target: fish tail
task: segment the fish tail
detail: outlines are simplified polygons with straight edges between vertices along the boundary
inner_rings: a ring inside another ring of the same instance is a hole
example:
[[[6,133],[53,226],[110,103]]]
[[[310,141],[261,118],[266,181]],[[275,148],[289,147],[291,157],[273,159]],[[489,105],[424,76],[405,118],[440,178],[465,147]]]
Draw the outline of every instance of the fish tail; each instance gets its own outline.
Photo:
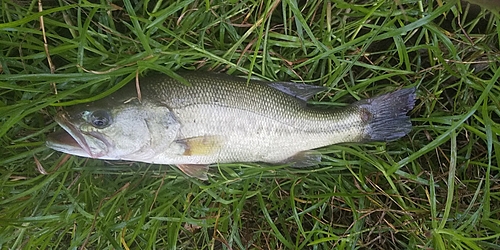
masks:
[[[410,132],[412,128],[410,117],[406,114],[414,107],[416,95],[415,92],[415,88],[410,88],[406,89],[402,89],[397,91],[361,101],[355,104],[360,108],[362,120],[366,123],[366,126],[364,139],[367,141],[390,141],[395,140],[404,136]]]

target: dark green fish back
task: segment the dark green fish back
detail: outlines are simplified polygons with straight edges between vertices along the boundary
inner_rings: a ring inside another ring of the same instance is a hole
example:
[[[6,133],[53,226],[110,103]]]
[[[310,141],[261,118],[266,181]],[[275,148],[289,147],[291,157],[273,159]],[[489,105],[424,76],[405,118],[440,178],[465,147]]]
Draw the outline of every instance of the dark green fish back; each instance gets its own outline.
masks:
[[[247,79],[220,74],[208,73],[204,74],[196,73],[190,73],[182,76],[192,85],[189,87],[173,79],[166,76],[157,76],[162,78],[149,77],[141,80],[141,89],[144,95],[157,100],[161,100],[161,102],[171,108],[180,108],[191,105],[202,104],[218,105],[224,107],[231,107],[245,110],[266,116],[275,118],[292,126],[299,126],[306,130],[310,129],[316,131],[331,131],[339,128],[334,126],[325,126],[324,121],[341,119],[353,113],[357,108],[351,108],[333,111],[331,110],[322,110],[306,106],[306,102],[276,89],[264,82],[253,80],[247,83]]]
[[[210,105],[248,111],[272,119],[306,133],[314,133],[339,134],[356,131],[348,140],[353,142],[360,141],[389,141],[402,137],[411,130],[411,123],[406,113],[413,108],[415,96],[413,88],[398,91],[358,102],[343,108],[326,110],[308,106],[304,101],[274,88],[265,82],[254,80],[247,81],[247,79],[222,74],[194,72],[187,72],[180,75],[190,83],[190,87],[166,75],[151,75],[140,79],[140,85],[143,99],[164,105],[171,109],[179,109],[194,105]],[[117,96],[136,96],[135,86],[131,84],[120,90]]]

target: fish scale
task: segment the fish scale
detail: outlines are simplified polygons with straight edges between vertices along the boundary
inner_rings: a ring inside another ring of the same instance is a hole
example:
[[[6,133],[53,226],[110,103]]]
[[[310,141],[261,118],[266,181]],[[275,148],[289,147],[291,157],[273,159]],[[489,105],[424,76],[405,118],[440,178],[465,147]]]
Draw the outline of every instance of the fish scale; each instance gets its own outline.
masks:
[[[214,85],[212,76],[192,75],[187,75],[183,77],[193,86],[188,88],[172,79],[167,79],[170,81],[162,81],[161,84],[151,84],[143,81],[145,95],[153,96],[172,109],[181,108],[191,105],[200,104],[214,104],[223,107],[230,107],[260,114],[268,117],[272,117],[278,121],[292,126],[309,128],[312,131],[317,131],[334,130],[339,129],[339,124],[332,123],[332,121],[343,121],[351,114],[356,111],[351,108],[337,110],[333,112],[330,110],[322,110],[306,106],[305,102],[287,94],[279,91],[269,86],[264,82],[252,80],[247,84],[246,79],[232,77],[226,80],[227,76],[219,76],[221,81]],[[361,129],[361,119],[349,120],[350,126],[357,122]],[[149,81],[155,81],[151,77]],[[156,89],[158,86],[160,90]]]
[[[404,89],[369,99],[359,101],[343,108],[333,109],[320,109],[306,104],[305,100],[323,88],[300,84],[258,81],[212,73],[182,72],[180,74],[190,85],[186,85],[165,75],[154,74],[139,79],[142,99],[137,98],[136,86],[134,81],[106,98],[93,102],[74,106],[59,114],[55,119],[67,133],[58,132],[48,138],[47,145],[56,150],[85,157],[113,160],[124,160],[164,164],[175,164],[188,175],[206,179],[207,165],[215,163],[246,162],[290,163],[294,167],[303,167],[317,164],[321,157],[313,149],[337,143],[368,141],[388,141],[397,139],[407,134],[411,129],[411,122],[406,113],[413,108],[415,100],[415,88]]]

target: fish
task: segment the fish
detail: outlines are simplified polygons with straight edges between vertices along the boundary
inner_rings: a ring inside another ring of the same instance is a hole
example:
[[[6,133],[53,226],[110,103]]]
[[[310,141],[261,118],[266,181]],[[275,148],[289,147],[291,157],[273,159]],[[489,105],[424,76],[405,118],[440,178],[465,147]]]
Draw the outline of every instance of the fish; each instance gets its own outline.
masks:
[[[416,97],[415,88],[406,88],[371,98],[358,101],[341,108],[332,109],[319,107],[306,103],[312,96],[326,90],[326,87],[290,82],[269,82],[232,76],[221,73],[195,72],[179,72],[180,79],[161,74],[150,74],[129,83],[109,96],[96,101],[70,106],[55,115],[55,120],[63,129],[47,136],[46,145],[54,150],[82,157],[109,160],[117,160],[174,165],[189,176],[207,180],[207,172],[210,165],[221,163],[259,162],[273,164],[288,164],[292,167],[311,167],[321,162],[321,155],[315,149],[339,143],[380,141],[385,142],[396,140],[408,134],[412,128],[411,120],[407,113],[413,109]]]

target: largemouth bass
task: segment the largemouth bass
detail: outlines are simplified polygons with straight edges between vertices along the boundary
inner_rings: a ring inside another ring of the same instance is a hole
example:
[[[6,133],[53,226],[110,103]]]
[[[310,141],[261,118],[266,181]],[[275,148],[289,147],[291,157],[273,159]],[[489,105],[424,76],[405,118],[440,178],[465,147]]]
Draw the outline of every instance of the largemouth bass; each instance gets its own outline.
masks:
[[[195,72],[180,74],[190,85],[184,84],[165,75],[154,75],[140,78],[138,86],[133,81],[113,94],[98,101],[73,106],[57,114],[55,120],[64,130],[49,135],[46,145],[52,149],[79,156],[99,159],[137,161],[149,163],[177,165],[187,175],[206,180],[208,165],[215,163],[248,162],[288,163],[296,167],[313,166],[321,160],[321,156],[312,149],[345,142],[390,141],[406,135],[412,128],[407,112],[413,108],[415,100],[415,88],[400,90],[373,98],[359,101],[343,108],[331,110],[320,109],[306,104],[306,100],[325,88],[310,85],[282,82],[266,82],[228,76],[221,74]]]

